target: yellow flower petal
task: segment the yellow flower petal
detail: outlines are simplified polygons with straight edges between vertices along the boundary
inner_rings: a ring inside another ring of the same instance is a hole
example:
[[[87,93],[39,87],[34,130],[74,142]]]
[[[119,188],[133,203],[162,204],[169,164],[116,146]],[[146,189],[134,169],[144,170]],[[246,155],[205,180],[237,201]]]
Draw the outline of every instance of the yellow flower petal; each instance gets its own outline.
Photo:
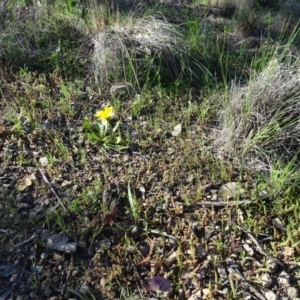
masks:
[[[107,106],[102,110],[98,111],[94,116],[99,120],[105,121],[112,117],[114,114],[114,110],[112,106]]]

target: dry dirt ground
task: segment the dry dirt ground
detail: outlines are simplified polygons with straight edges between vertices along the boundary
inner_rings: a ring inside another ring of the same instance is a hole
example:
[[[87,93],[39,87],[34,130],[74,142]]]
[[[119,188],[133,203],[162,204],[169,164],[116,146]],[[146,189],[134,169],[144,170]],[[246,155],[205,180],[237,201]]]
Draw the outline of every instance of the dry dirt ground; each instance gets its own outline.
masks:
[[[187,102],[200,103],[206,100],[198,91],[189,96],[180,94],[180,99],[166,100],[162,108],[164,118],[157,124],[151,124],[151,117],[158,114],[155,109],[143,111],[136,117],[129,119],[127,99],[123,99],[120,118],[123,127],[137,134],[127,150],[121,153],[113,151],[104,152],[84,139],[82,120],[86,115],[90,116],[110,98],[109,92],[100,95],[78,88],[70,100],[74,115],[62,114],[56,104],[62,99],[61,78],[56,73],[45,75],[36,73],[29,79],[23,77],[4,61],[0,69],[1,99],[0,150],[0,299],[195,299],[296,299],[299,289],[298,262],[294,260],[300,250],[281,243],[287,230],[274,213],[270,214],[268,209],[269,195],[253,195],[254,183],[248,171],[242,171],[231,162],[217,157],[214,152],[208,150],[210,127],[198,121],[195,115],[190,115],[184,127],[188,128],[188,134],[183,131],[181,138],[175,138],[172,134],[173,115],[184,110]],[[16,99],[35,99],[28,102],[34,108],[31,112],[35,123],[27,122],[20,112],[19,127],[8,117]],[[257,224],[269,224],[258,233],[246,228],[245,223],[249,217]],[[52,98],[50,113],[45,113],[42,97]],[[219,11],[216,6],[209,17],[216,19]],[[40,90],[39,85],[44,85],[47,90]]]

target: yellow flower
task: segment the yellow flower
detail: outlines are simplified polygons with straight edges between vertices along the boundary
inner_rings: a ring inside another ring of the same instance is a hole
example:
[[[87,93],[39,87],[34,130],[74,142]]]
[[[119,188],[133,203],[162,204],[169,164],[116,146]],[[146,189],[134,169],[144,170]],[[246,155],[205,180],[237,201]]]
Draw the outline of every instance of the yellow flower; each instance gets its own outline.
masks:
[[[114,110],[112,106],[107,106],[102,110],[98,111],[94,116],[99,120],[106,121],[113,116],[114,116]]]

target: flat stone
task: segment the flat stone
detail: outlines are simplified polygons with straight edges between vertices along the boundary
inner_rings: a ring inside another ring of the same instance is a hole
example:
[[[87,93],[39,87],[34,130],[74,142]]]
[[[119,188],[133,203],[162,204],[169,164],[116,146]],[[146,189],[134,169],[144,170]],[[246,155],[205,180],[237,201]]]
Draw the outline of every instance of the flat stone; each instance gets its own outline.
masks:
[[[61,233],[59,234],[55,234],[48,237],[47,240],[46,244],[48,248],[63,252],[68,253],[75,253],[77,250],[77,244],[74,242],[69,242],[68,243],[69,239],[65,234]]]

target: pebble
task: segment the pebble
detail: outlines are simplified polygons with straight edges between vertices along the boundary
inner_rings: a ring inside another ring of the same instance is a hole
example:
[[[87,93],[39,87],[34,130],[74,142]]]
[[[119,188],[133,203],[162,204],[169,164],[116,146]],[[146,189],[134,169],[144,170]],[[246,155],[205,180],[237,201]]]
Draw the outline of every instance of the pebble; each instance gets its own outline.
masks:
[[[278,269],[278,264],[272,259],[269,258],[267,261],[267,266],[271,272],[276,271],[277,267]]]
[[[136,247],[135,247],[131,245],[130,245],[126,247],[126,251],[130,254],[136,254],[137,252],[137,251]]]
[[[53,259],[58,262],[60,262],[64,261],[64,255],[59,254],[55,252],[53,254]]]
[[[292,287],[288,287],[287,290],[287,294],[290,300],[291,299],[296,299],[296,298],[298,295],[298,290],[296,288]]]
[[[197,243],[196,246],[197,251],[199,255],[203,257],[206,256],[207,252],[205,248],[199,243]]]
[[[88,295],[90,290],[89,287],[90,286],[84,285],[80,287],[79,286],[78,292],[82,295]]]
[[[228,276],[227,275],[226,271],[224,266],[219,266],[218,265],[217,270],[222,282],[226,281]]]
[[[283,286],[287,287],[290,286],[290,281],[288,273],[284,271],[283,271],[279,274],[278,279],[278,283]]]
[[[40,257],[43,261],[44,260],[48,257],[48,253],[43,252],[44,253],[41,253]]]
[[[202,291],[204,297],[207,297],[211,295],[211,289],[207,288],[204,288]]]
[[[272,284],[273,283],[271,278],[270,275],[265,273],[266,274],[262,274],[261,277],[262,286],[265,288],[269,288]]]
[[[166,246],[171,247],[176,247],[177,245],[177,241],[175,239],[169,238],[167,239],[166,240]]]
[[[253,256],[254,254],[254,250],[247,244],[249,243],[244,242],[243,245],[243,247],[245,250],[249,255],[249,256]]]
[[[10,283],[14,283],[17,279],[19,274],[17,273],[13,273],[9,281]]]
[[[164,260],[164,264],[168,267],[169,267],[175,262],[177,258],[177,254],[175,250],[169,257]]]
[[[75,253],[77,250],[77,244],[74,242],[69,242],[69,238],[63,233],[59,233],[61,234],[54,234],[48,237],[46,243],[46,244],[48,248],[56,250],[67,253]]]
[[[279,300],[279,298],[275,293],[271,291],[267,291],[264,295],[267,300]]]
[[[35,270],[38,274],[42,274],[44,271],[44,270],[43,266],[40,266],[36,265],[34,269],[35,269]]]
[[[137,246],[138,251],[144,256],[146,256],[149,252],[149,246],[145,244],[141,243],[138,243]]]

